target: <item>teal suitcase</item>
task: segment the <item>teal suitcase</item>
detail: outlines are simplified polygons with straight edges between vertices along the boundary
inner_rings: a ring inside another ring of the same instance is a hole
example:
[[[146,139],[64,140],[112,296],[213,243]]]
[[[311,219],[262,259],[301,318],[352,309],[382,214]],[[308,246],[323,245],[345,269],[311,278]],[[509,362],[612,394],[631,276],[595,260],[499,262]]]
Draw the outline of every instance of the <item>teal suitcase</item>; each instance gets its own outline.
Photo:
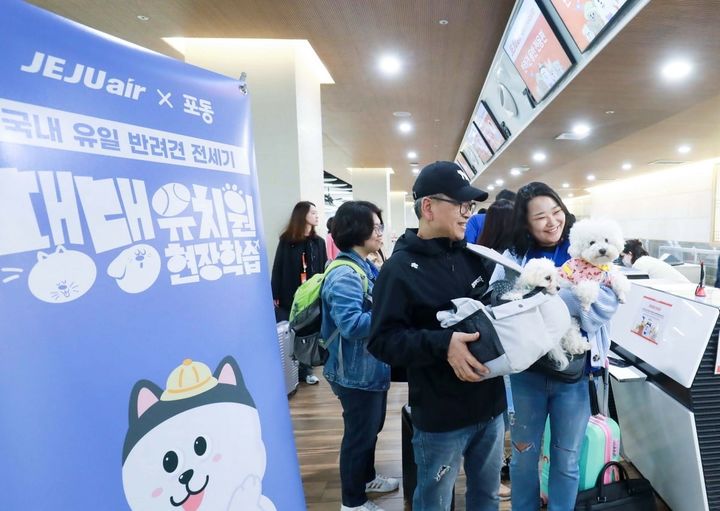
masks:
[[[618,424],[612,419],[598,414],[590,417],[580,454],[579,468],[580,472],[579,491],[581,491],[595,487],[598,475],[608,461],[620,461],[620,430]],[[541,462],[541,495],[547,502],[550,461],[550,443],[551,437],[549,417],[545,426]],[[615,481],[617,477],[616,470],[608,470],[605,475],[605,484]]]

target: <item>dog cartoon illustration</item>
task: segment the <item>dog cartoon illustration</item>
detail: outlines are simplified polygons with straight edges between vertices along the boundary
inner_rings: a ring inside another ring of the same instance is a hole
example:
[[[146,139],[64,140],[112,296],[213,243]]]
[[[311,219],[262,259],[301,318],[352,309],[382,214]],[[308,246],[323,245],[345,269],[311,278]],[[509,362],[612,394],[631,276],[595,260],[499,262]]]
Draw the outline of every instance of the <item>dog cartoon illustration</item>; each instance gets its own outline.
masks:
[[[131,392],[129,426],[124,445],[122,475],[125,495],[132,511],[218,511],[275,511],[275,506],[262,492],[262,480],[266,466],[266,453],[261,434],[260,420],[254,402],[245,385],[238,365],[232,357],[225,357],[213,374],[205,364],[187,359],[169,375],[165,392],[148,380],[137,381]]]
[[[145,244],[138,244],[124,250],[112,261],[107,270],[108,275],[114,278],[119,287],[125,292],[133,294],[142,292],[146,290],[154,284],[158,277],[162,266],[160,256],[157,250],[152,246]]]
[[[63,303],[72,301],[82,296],[89,291],[96,279],[96,267],[94,261],[84,253],[77,251],[65,249],[62,245],[58,245],[54,253],[48,254],[41,251],[37,253],[37,262],[30,271],[28,278],[28,286],[30,291],[36,298],[49,303]]]

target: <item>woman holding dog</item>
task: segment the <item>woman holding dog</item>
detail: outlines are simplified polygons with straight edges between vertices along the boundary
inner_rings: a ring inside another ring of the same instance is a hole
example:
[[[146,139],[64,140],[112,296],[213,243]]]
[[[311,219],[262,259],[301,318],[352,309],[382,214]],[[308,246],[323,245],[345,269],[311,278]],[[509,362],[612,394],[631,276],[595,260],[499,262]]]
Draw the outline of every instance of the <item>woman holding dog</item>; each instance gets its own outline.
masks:
[[[511,424],[512,454],[510,469],[513,498],[513,509],[519,511],[534,511],[540,508],[539,465],[544,427],[548,416],[552,433],[551,437],[548,511],[570,511],[574,509],[579,483],[579,457],[590,413],[587,373],[605,366],[605,360],[597,360],[584,360],[585,364],[576,374],[560,373],[540,361],[524,372],[510,376],[515,414]],[[569,232],[575,220],[556,192],[544,183],[532,182],[518,191],[513,214],[513,234],[512,247],[504,254],[522,266],[531,258],[549,258],[558,268],[569,259]],[[589,311],[584,310],[569,289],[559,291],[570,312],[579,322],[590,343],[604,347],[609,344],[606,325],[617,308],[618,298],[610,288],[601,286],[598,300],[592,305]],[[498,264],[492,280],[504,279],[504,267]]]

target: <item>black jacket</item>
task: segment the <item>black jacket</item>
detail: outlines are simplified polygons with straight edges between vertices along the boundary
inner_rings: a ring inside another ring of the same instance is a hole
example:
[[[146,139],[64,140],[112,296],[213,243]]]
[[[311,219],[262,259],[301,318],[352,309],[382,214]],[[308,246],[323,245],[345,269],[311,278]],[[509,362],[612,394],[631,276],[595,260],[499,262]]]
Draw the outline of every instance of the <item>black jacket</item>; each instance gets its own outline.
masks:
[[[303,270],[302,259],[302,254],[305,253],[308,279],[313,275],[324,271],[327,256],[324,240],[318,236],[314,236],[297,243],[288,242],[281,239],[278,245],[273,266],[271,281],[273,300],[279,300],[279,306],[284,312],[289,313],[291,307],[294,294],[301,283],[300,276]]]
[[[483,285],[490,280],[481,258],[473,254],[465,248],[465,241],[452,242],[447,238],[424,240],[417,237],[417,231],[409,229],[397,242],[393,254],[383,266],[373,290],[373,310],[371,332],[368,349],[377,358],[393,366],[405,366],[407,370],[413,421],[420,430],[432,432],[450,431],[488,420],[502,413],[507,408],[502,377],[477,383],[464,382],[458,379],[447,360],[447,353],[452,331],[441,327],[436,317],[438,311],[452,308],[451,299],[470,295],[474,284]]]

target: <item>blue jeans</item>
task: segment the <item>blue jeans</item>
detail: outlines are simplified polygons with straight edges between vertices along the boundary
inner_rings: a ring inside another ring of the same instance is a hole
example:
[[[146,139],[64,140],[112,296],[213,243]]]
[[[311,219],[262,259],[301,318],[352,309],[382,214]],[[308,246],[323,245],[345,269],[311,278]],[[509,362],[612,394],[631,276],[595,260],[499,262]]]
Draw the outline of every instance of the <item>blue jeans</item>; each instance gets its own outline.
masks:
[[[417,484],[413,497],[413,511],[447,511],[451,507],[453,488],[459,472],[461,460],[464,456],[464,466],[466,477],[466,508],[470,511],[497,511],[499,507],[498,492],[503,451],[503,420],[501,415],[489,421],[448,432],[424,432],[415,427],[413,437],[414,456],[417,467]]]
[[[343,409],[344,430],[340,451],[340,467],[342,504],[349,507],[355,507],[360,506],[368,500],[365,490],[366,483],[374,480],[376,475],[374,466],[377,437],[383,427],[386,413],[387,391],[369,391],[345,387],[329,381],[333,391],[340,401]]]
[[[549,413],[552,435],[550,445],[549,502],[547,511],[570,511],[574,509],[579,485],[579,455],[590,415],[588,383],[586,377],[575,383],[564,383],[540,373],[528,371],[510,376],[515,413],[515,420],[511,427],[513,451],[510,467],[512,486],[513,511],[537,511],[540,507],[539,471],[538,467],[542,446],[542,438],[546,420]]]

